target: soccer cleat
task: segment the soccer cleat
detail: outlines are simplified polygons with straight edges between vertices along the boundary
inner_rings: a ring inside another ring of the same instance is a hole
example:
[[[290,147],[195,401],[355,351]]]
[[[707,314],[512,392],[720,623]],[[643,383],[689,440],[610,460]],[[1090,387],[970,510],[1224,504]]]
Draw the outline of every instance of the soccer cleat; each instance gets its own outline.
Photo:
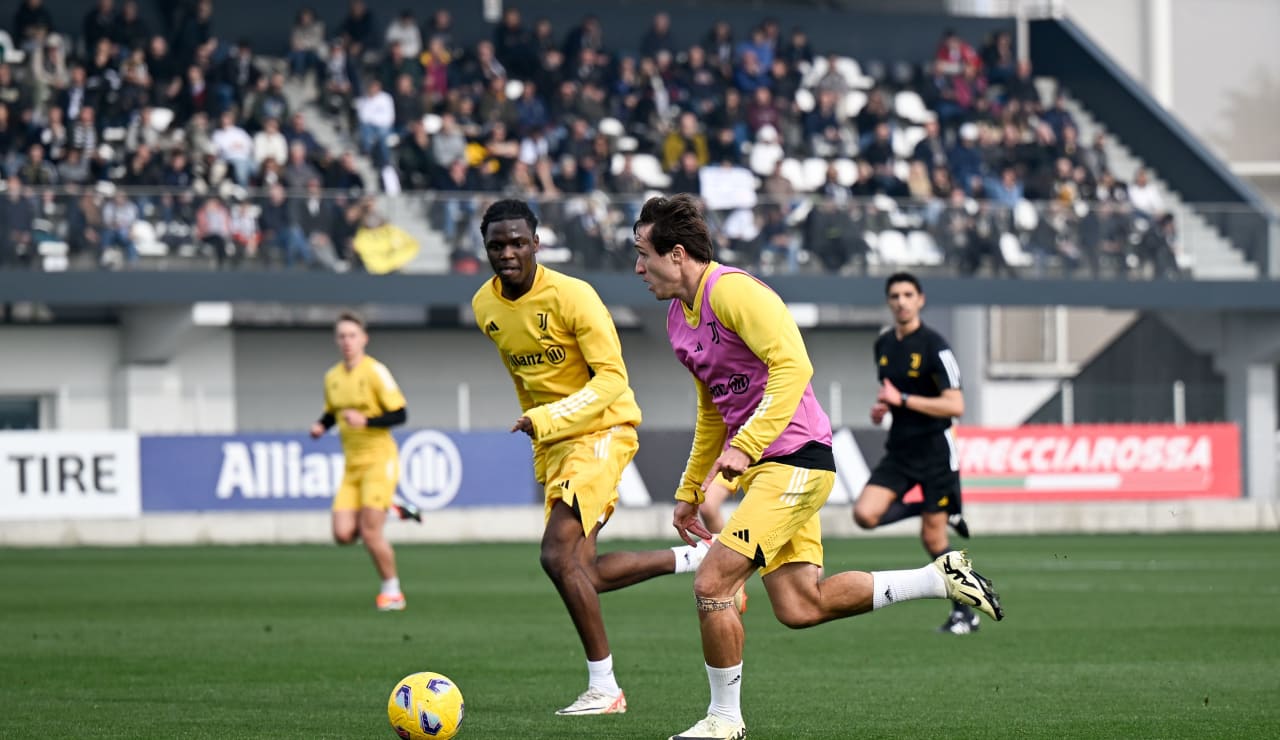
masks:
[[[934,562],[945,582],[948,598],[959,603],[971,606],[999,621],[1003,619],[1004,614],[999,600],[999,596],[994,590],[992,583],[973,569],[965,551],[950,551],[938,557]]]
[[[744,615],[747,610],[748,595],[744,584],[734,595],[734,604],[739,613]]]
[[[625,695],[621,690],[615,695],[596,688],[588,688],[571,704],[557,711],[556,714],[561,716],[584,715],[618,714],[625,713],[627,709]]]
[[[741,740],[747,736],[745,725],[742,721],[734,721],[710,714],[682,733],[671,736],[668,740]]]
[[[962,612],[953,610],[950,614],[946,622],[938,628],[938,632],[960,635],[967,634],[978,631],[980,622],[980,617],[975,613],[966,614]]]
[[[970,533],[969,528],[962,514],[957,512],[949,515],[947,518],[947,523],[961,538],[970,539]]]
[[[401,611],[405,610],[407,605],[403,593],[396,593],[394,594],[379,594],[376,598],[375,602],[377,610],[382,612],[395,611]]]
[[[397,504],[393,506],[400,520],[412,520],[419,523],[421,522],[421,512],[417,507],[411,504],[406,503],[404,504]]]

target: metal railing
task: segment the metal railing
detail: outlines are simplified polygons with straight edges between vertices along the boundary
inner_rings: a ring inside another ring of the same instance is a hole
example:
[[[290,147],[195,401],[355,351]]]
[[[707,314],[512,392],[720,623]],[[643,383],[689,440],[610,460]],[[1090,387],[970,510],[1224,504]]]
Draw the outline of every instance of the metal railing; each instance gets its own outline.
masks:
[[[476,273],[486,269],[479,225],[484,209],[499,197],[525,197],[540,220],[541,261],[589,270],[624,271],[633,267],[632,226],[646,195],[589,194],[545,196],[535,193],[466,193],[423,191],[390,196],[340,192],[231,191],[209,194],[181,191],[94,188],[22,190],[0,194],[4,228],[0,236],[0,269],[79,270],[112,269],[301,269]],[[1007,204],[955,195],[949,198],[831,197],[815,194],[773,199],[747,191],[732,199],[719,192],[705,198],[717,259],[765,274],[880,274],[907,267],[930,275],[1146,279],[1192,277],[1204,255],[1214,219],[1244,209],[1235,204],[1195,206],[1203,222],[1184,224],[1165,214],[1145,212],[1126,201],[1061,200]],[[405,250],[388,261],[385,227],[402,225],[414,233],[397,235]],[[377,269],[365,246],[378,254]]]

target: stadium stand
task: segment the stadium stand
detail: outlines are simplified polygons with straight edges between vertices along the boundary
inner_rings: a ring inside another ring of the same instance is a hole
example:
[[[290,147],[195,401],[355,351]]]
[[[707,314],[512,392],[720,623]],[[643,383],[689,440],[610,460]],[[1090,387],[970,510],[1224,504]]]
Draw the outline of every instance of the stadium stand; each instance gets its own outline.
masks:
[[[77,28],[56,28],[41,0],[23,0],[0,43],[0,162],[8,184],[0,206],[5,236],[0,265],[44,270],[129,267],[346,269],[361,266],[352,241],[368,219],[389,216],[443,258],[432,268],[472,273],[483,265],[476,222],[486,200],[505,194],[532,200],[544,222],[545,260],[591,269],[625,269],[630,263],[630,225],[644,197],[656,190],[701,193],[715,228],[720,260],[764,272],[864,274],[904,266],[941,274],[1176,278],[1187,274],[1191,261],[1178,242],[1181,223],[1165,205],[1165,192],[1142,172],[1124,183],[1113,169],[1105,135],[1083,138],[1072,102],[1016,59],[1009,31],[974,40],[947,30],[925,63],[854,58],[847,49],[813,49],[805,29],[765,19],[740,38],[727,23],[714,23],[697,45],[676,45],[665,12],[631,40],[593,15],[566,29],[508,6],[488,38],[461,38],[446,10],[419,19],[407,10],[384,24],[359,0],[339,19],[301,10],[292,28],[279,29],[289,53],[263,57],[248,39],[230,42],[213,34],[214,3],[201,0],[157,30],[140,17],[136,1],[99,0]]]

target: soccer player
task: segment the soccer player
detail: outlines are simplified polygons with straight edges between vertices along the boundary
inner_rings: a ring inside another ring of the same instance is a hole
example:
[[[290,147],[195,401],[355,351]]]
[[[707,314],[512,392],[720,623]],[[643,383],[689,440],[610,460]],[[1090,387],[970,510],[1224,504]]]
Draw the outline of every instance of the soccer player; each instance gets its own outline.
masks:
[[[562,716],[625,713],[626,699],[616,680],[598,595],[661,575],[696,570],[708,547],[695,542],[657,551],[597,553],[597,536],[616,508],[620,477],[638,449],[636,426],[642,421],[622,357],[620,340],[608,310],[590,284],[536,264],[538,220],[524,201],[508,199],[493,203],[482,217],[481,228],[487,256],[495,275],[479,288],[471,301],[478,326],[494,342],[514,384],[521,411],[512,428],[532,438],[535,476],[545,493],[545,527],[541,545],[541,565],[559,592],[582,642],[587,657],[588,687],[574,702],[556,712]]]
[[[337,544],[350,544],[361,538],[382,580],[381,589],[374,603],[379,611],[401,611],[407,607],[397,574],[394,551],[383,532],[388,509],[394,507],[402,518],[421,520],[417,510],[409,506],[394,506],[393,501],[399,475],[398,449],[389,429],[407,420],[406,400],[388,369],[364,351],[369,341],[364,322],[357,314],[343,312],[335,322],[335,339],[342,359],[326,372],[324,380],[324,413],[310,428],[311,438],[318,438],[336,423],[339,428],[345,460],[344,476],[332,504],[332,533]]]
[[[886,300],[894,318],[894,326],[881,334],[873,347],[880,386],[877,399],[870,412],[871,421],[877,425],[892,411],[892,421],[885,451],[854,506],[853,517],[859,526],[870,529],[919,514],[923,547],[933,560],[951,551],[947,528],[949,522],[964,539],[970,534],[961,512],[961,490],[956,448],[952,430],[952,419],[963,414],[964,403],[957,360],[944,337],[921,322],[920,313],[926,300],[917,277],[902,271],[889,276],[885,285]],[[980,618],[965,601],[954,601],[947,619],[938,631],[966,635],[979,627]],[[919,484],[924,501],[905,505],[902,497]]]
[[[743,488],[744,497],[695,574],[694,589],[711,698],[706,717],[670,740],[741,739],[747,734],[740,706],[744,631],[740,616],[732,609],[734,592],[759,568],[776,617],[788,627],[801,628],[919,598],[962,598],[998,619],[1004,615],[990,582],[973,571],[964,553],[950,552],[924,568],[897,571],[845,572],[823,578],[819,510],[830,494],[835,479],[830,423],[809,385],[812,369],[799,329],[782,301],[770,288],[744,272],[714,263],[711,238],[697,201],[690,195],[647,200],[635,225],[637,260],[635,269],[659,300],[670,300],[667,323],[669,338],[678,360],[693,374],[699,402],[692,450],[677,493],[672,523],[686,541],[709,535],[696,517],[706,491],[718,474]]]

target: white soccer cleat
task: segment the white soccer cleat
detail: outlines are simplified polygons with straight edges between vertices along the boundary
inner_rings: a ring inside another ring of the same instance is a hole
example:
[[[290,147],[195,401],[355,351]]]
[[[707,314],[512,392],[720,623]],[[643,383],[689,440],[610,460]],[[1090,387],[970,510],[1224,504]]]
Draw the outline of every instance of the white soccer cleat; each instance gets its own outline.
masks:
[[[974,607],[997,621],[1002,620],[1004,615],[998,595],[995,591],[991,582],[973,569],[965,551],[950,551],[936,558],[934,565],[939,571],[946,585],[947,595],[953,601]]]
[[[741,721],[734,721],[710,714],[682,733],[672,736],[667,740],[743,740],[747,734],[745,724]]]
[[[561,709],[557,710],[556,714],[562,716],[585,715],[618,714],[625,713],[627,709],[625,695],[621,690],[616,694],[611,694],[597,688],[588,688],[571,704]]]

